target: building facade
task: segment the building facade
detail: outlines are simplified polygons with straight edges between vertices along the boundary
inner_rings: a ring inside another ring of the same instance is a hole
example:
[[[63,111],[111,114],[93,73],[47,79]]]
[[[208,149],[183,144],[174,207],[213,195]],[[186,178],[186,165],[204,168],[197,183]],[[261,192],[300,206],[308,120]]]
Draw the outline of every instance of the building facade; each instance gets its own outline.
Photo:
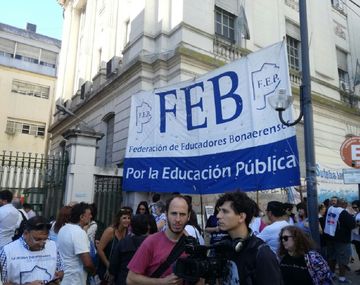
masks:
[[[191,79],[247,54],[286,39],[294,104],[295,116],[299,114],[299,98],[301,78],[301,56],[298,0],[205,0],[201,1],[179,0],[58,0],[64,8],[64,26],[56,98],[56,102],[74,112],[76,116],[57,115],[50,129],[52,138],[50,149],[55,152],[63,143],[62,133],[83,121],[94,130],[104,133],[104,137],[97,142],[96,165],[100,167],[121,168],[123,162],[127,139],[131,95],[142,90],[148,90]],[[360,25],[359,10],[353,3],[358,1],[330,1],[308,1],[309,48],[314,120],[315,150],[319,177],[324,174],[323,191],[328,191],[328,183],[338,188],[339,181],[330,181],[328,173],[340,173],[346,166],[340,157],[339,148],[347,136],[360,134],[360,120],[359,89],[354,84],[356,69],[356,61],[360,58],[359,39],[356,35]],[[303,178],[305,174],[303,127],[301,122],[296,126]],[[129,198],[132,202],[138,198]]]
[[[31,24],[27,24],[27,29],[21,29],[0,23],[0,84],[1,92],[0,96],[1,100],[0,109],[0,149],[5,151],[47,154],[48,142],[48,130],[52,117],[54,101],[54,94],[56,82],[56,73],[59,53],[61,45],[61,41],[45,36],[36,33],[36,26]]]

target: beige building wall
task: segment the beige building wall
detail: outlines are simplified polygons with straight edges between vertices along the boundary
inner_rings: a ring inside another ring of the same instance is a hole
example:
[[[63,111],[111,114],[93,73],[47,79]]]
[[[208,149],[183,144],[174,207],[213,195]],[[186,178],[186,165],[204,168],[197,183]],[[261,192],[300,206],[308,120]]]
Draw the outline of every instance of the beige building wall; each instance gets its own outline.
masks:
[[[12,27],[4,24],[0,24],[0,131],[0,150],[18,152],[45,154],[47,153],[49,135],[47,131],[52,118],[54,101],[54,94],[56,82],[56,75],[57,57],[60,49],[61,41],[37,34],[36,32]]]

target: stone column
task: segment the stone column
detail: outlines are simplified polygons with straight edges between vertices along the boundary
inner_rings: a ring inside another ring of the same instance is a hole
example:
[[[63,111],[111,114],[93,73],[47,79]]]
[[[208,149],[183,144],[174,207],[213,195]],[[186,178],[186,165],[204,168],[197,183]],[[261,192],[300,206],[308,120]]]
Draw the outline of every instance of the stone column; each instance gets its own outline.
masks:
[[[69,156],[69,163],[67,171],[66,186],[64,200],[65,205],[74,201],[92,203],[94,196],[94,187],[95,161],[97,141],[105,135],[95,131],[87,127],[82,128],[77,127],[74,129],[70,129],[63,134],[62,134],[66,142],[66,150]]]

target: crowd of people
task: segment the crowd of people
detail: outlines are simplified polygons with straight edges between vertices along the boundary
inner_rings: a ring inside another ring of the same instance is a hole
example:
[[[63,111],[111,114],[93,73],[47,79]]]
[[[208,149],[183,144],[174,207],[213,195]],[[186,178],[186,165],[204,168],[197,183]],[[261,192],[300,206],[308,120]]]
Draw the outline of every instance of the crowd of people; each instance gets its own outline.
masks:
[[[350,283],[346,276],[348,264],[356,253],[360,256],[359,210],[360,200],[353,201],[350,208],[344,199],[334,197],[319,204],[319,228],[321,235],[321,248],[316,246],[310,236],[306,204],[303,202],[296,205],[274,201],[269,201],[263,215],[256,202],[240,191],[225,193],[220,196],[214,208],[214,213],[207,220],[204,232],[199,225],[196,214],[192,207],[192,197],[175,193],[164,203],[159,194],[155,194],[151,203],[144,201],[138,203],[135,212],[129,207],[122,207],[117,211],[111,224],[101,232],[96,221],[97,211],[96,205],[80,202],[62,207],[53,221],[49,221],[32,210],[31,205],[25,204],[19,209],[13,206],[13,195],[9,190],[0,191],[0,255],[1,279],[4,285],[15,284],[77,284],[81,285],[160,284],[283,284],[287,285],[330,284],[336,279],[338,283]],[[192,253],[206,249],[205,261],[184,262],[192,258]],[[180,264],[191,264],[193,268],[186,269],[190,274],[186,275]],[[206,232],[210,235],[209,247],[204,249]],[[209,262],[202,269],[202,262]],[[353,253],[351,243],[355,249]]]

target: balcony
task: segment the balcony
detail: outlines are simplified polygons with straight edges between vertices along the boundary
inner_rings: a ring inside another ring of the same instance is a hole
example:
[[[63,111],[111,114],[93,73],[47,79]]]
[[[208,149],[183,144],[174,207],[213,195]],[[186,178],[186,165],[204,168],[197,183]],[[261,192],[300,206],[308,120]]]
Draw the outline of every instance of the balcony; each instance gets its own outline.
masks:
[[[4,65],[5,66],[14,68],[27,71],[36,73],[48,76],[55,77],[56,75],[56,68],[39,64],[22,60],[7,56],[0,55],[0,65]]]
[[[301,75],[299,71],[297,71],[299,70],[289,69],[289,74],[290,80],[293,86],[295,87],[299,87],[301,84]]]
[[[233,43],[218,36],[215,36],[213,44],[213,52],[215,56],[216,57],[221,60],[223,60],[227,62],[232,61],[247,55],[249,53],[245,49],[240,47],[234,43]]]

